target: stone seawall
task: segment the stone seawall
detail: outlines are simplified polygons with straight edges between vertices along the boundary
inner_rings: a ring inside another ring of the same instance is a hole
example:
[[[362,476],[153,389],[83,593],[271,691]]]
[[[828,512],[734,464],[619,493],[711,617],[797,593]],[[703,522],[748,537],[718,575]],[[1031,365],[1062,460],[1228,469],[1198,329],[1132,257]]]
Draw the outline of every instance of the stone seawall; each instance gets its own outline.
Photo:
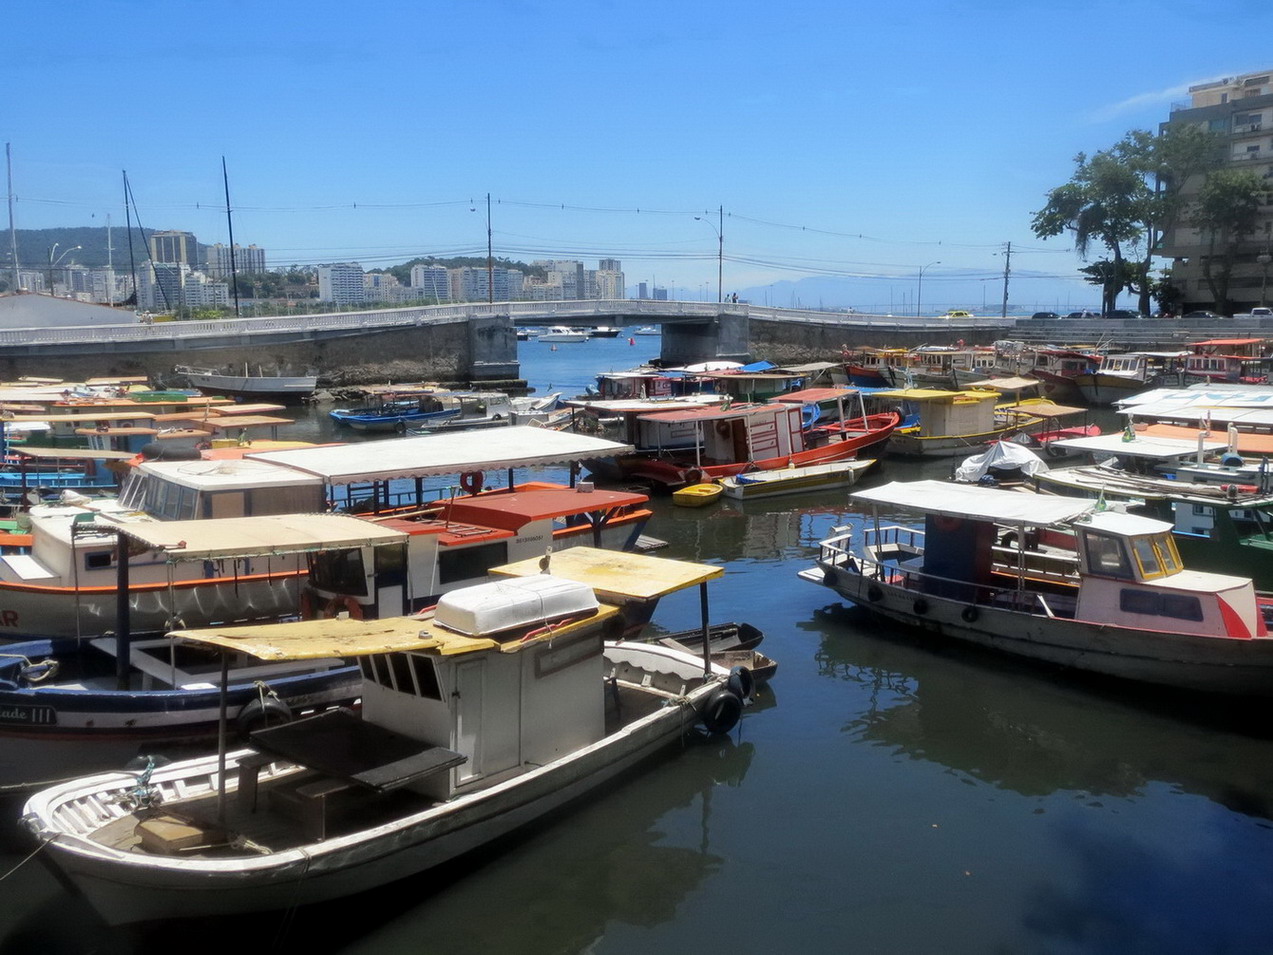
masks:
[[[11,381],[24,376],[44,376],[78,380],[94,377],[145,375],[155,380],[170,379],[177,364],[236,371],[247,364],[251,371],[304,373],[315,370],[323,387],[390,382],[430,381],[501,382],[519,378],[515,336],[510,322],[505,318],[374,329],[327,330],[302,336],[244,336],[238,341],[159,339],[140,342],[63,343],[56,345],[11,346],[0,349],[0,378]]]
[[[986,328],[974,329],[954,327],[940,329],[885,326],[866,328],[845,323],[775,322],[753,319],[749,322],[749,339],[751,356],[781,364],[793,364],[837,360],[845,347],[913,347],[925,345],[986,344],[1002,338],[1011,337],[1010,330],[1001,328]]]

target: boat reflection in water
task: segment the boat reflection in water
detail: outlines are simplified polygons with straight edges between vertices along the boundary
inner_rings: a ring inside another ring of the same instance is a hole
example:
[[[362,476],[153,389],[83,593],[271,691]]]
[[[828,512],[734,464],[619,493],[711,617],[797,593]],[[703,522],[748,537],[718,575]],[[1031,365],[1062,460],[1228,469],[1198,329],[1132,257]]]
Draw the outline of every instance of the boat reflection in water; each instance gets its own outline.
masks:
[[[925,641],[922,633],[895,626],[876,637],[869,615],[856,608],[831,603],[801,627],[824,635],[814,656],[819,675],[858,684],[868,701],[844,724],[843,731],[911,758],[928,760],[976,780],[1026,796],[1048,796],[1072,790],[1090,797],[1135,798],[1160,785],[1203,797],[1236,813],[1273,821],[1273,762],[1269,758],[1273,724],[1227,702],[1221,711],[1187,695],[1125,685],[1094,676],[1084,682],[1067,670],[1065,680],[1056,680],[1046,668],[957,644],[938,647]]]
[[[664,760],[573,810],[570,825],[537,824],[503,840],[493,865],[487,853],[477,853],[386,888],[349,897],[338,905],[306,905],[290,911],[235,917],[235,931],[286,950],[457,951],[582,952],[617,925],[648,928],[674,921],[685,899],[724,865],[724,858],[713,851],[712,801],[717,787],[740,788],[752,762],[754,745],[724,737],[694,736],[673,759]],[[149,923],[127,928],[107,928],[81,899],[60,893],[35,909],[0,942],[0,952],[38,950],[24,946],[39,939],[38,951],[171,951],[174,924],[184,932],[224,932],[224,920],[207,919]],[[552,895],[551,908],[544,910],[545,892]],[[492,900],[498,900],[499,915],[492,917]]]

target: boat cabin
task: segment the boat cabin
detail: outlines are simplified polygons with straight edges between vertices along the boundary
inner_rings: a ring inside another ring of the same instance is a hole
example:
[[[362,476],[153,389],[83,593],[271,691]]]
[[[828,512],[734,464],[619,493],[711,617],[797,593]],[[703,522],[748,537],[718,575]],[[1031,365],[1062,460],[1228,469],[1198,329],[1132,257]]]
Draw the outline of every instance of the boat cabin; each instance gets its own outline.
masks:
[[[805,450],[802,409],[800,405],[774,403],[763,405],[747,405],[666,412],[642,415],[632,422],[631,442],[638,450],[657,451],[688,448],[696,451],[695,464],[726,464],[767,459],[794,454]]]
[[[1077,540],[1081,580],[1075,618],[1122,626],[1241,638],[1268,636],[1250,578],[1184,570],[1172,534],[1172,524],[1143,517],[1104,510],[1073,524]]]
[[[556,485],[525,484],[512,491],[494,491],[437,502],[437,506],[411,515],[376,519],[377,525],[406,534],[402,545],[327,551],[310,555],[311,610],[329,615],[344,610],[369,618],[409,613],[436,603],[441,595],[485,580],[492,567],[514,561],[536,558],[579,545],[629,551],[634,548],[651,514],[646,494],[596,489],[583,482],[577,490]]]
[[[1211,382],[1238,382],[1253,383],[1261,380],[1267,375],[1270,358],[1266,355],[1266,341],[1258,338],[1239,339],[1216,339],[1190,343],[1193,353],[1185,358],[1185,373],[1187,377],[1199,378]]]
[[[956,391],[933,389],[913,388],[876,392],[874,397],[910,403],[918,408],[920,433],[924,437],[985,434],[995,430],[995,405],[1001,396],[993,391],[972,390]]]
[[[144,462],[134,467],[124,480],[119,497],[120,506],[166,520],[324,512],[327,508],[323,479],[287,467],[245,457],[234,459]]]

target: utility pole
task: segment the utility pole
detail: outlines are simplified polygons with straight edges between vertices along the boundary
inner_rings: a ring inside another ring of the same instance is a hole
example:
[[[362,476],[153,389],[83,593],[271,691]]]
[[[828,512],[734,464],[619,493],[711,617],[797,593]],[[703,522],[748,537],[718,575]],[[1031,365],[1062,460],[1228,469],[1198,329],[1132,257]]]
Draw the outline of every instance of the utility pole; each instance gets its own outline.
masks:
[[[488,303],[494,303],[493,272],[492,238],[491,219],[491,201],[489,191],[486,197],[487,212],[488,252]]]
[[[10,292],[15,295],[19,290],[19,270],[14,213],[14,199],[12,181],[11,144],[6,143],[6,156],[8,191],[8,208],[12,275]]]
[[[1011,241],[1006,243],[1004,276],[1003,279],[1004,285],[1003,289],[1002,314],[1003,319],[1007,317],[1008,303],[1011,249]]]

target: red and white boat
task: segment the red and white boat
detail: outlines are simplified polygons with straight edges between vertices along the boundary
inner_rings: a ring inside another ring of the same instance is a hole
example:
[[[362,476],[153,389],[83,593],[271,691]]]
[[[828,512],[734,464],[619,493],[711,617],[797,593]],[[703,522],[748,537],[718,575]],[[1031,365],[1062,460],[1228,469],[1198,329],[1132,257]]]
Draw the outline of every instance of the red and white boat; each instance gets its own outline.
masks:
[[[803,405],[776,402],[725,407],[689,409],[642,415],[629,421],[628,442],[636,447],[636,454],[585,461],[591,473],[623,480],[643,480],[655,487],[669,490],[711,479],[752,471],[825,463],[855,458],[863,443],[846,439],[814,446],[808,442],[803,426]]]

